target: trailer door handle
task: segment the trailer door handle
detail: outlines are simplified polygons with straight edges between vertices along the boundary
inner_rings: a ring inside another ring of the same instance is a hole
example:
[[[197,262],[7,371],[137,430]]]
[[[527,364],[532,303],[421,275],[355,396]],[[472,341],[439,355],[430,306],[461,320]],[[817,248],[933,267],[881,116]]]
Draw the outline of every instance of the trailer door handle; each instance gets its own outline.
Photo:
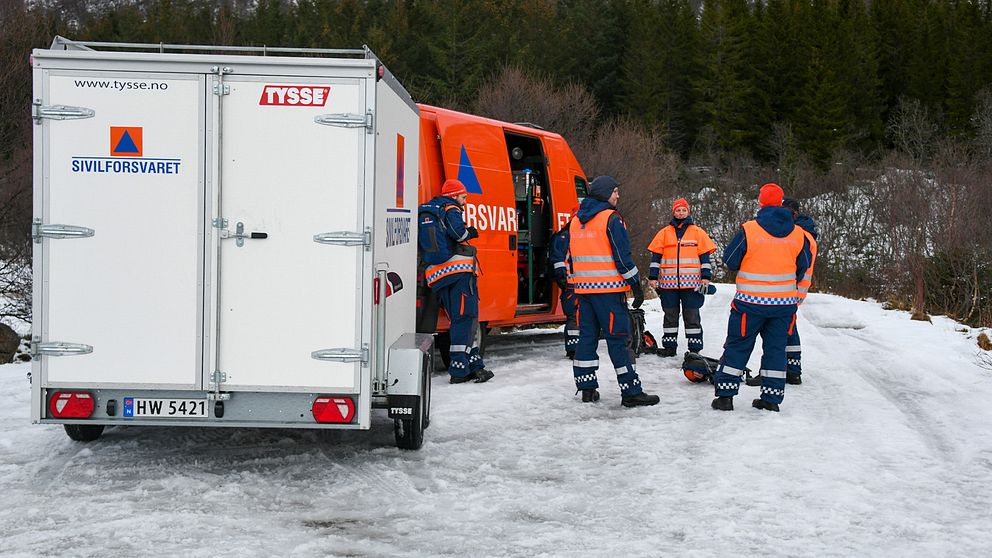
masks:
[[[250,236],[251,239],[265,239],[268,237],[267,233],[263,232],[252,232]]]

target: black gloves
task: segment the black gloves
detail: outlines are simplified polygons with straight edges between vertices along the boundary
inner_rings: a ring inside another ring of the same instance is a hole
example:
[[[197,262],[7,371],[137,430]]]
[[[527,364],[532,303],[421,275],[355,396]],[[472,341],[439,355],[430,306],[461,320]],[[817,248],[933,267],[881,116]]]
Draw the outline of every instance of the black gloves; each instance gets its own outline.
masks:
[[[557,284],[560,288],[563,291],[567,289],[569,287],[568,282],[566,277],[558,277],[555,279]]]
[[[640,308],[644,301],[644,294],[642,286],[639,283],[635,285],[631,285],[631,289],[634,295],[632,304],[632,308],[636,309]]]
[[[469,226],[471,227],[466,227],[466,231],[468,232],[468,240],[474,239],[480,237],[476,228]]]

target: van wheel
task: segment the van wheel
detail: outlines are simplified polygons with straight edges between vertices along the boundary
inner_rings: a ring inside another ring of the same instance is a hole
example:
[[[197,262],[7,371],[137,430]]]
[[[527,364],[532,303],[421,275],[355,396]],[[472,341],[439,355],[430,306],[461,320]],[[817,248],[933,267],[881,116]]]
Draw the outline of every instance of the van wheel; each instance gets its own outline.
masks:
[[[424,397],[420,397],[412,419],[394,419],[394,431],[397,447],[401,449],[410,450],[419,450],[423,443],[423,439]]]
[[[443,366],[439,371],[447,371],[450,366],[450,337],[449,332],[445,331],[446,332],[440,332],[435,335],[435,346],[440,357],[437,362]]]
[[[423,420],[422,418],[423,429],[427,429],[430,424],[430,415],[431,393],[432,380],[433,360],[430,355],[425,355],[425,364],[423,370],[423,376],[425,385],[422,400],[423,398],[424,404],[422,405],[423,411]]]
[[[105,426],[99,425],[65,424],[64,427],[66,433],[71,440],[82,442],[89,442],[97,440],[101,436]]]

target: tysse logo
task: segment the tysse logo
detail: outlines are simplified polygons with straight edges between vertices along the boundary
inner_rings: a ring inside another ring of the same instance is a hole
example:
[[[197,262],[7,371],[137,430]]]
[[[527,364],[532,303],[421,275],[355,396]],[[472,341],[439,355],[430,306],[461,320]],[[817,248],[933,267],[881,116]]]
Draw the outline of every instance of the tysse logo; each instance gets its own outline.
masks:
[[[160,158],[144,157],[143,127],[137,126],[110,126],[110,134],[109,157],[89,157],[85,156],[71,157],[71,172],[75,173],[124,174],[150,174],[173,175],[180,174],[181,158]]]
[[[302,86],[280,85],[266,85],[263,89],[258,105],[302,106],[321,107],[325,105],[327,101],[330,87],[326,86]]]

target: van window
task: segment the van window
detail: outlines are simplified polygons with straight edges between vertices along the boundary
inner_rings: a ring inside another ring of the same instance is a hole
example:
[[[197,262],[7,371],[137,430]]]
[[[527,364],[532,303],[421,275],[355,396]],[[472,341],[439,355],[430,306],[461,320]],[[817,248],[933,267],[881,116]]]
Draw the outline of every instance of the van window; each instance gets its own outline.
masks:
[[[587,195],[587,183],[584,177],[579,176],[575,176],[574,179],[575,183],[575,187],[578,200],[580,203]]]

